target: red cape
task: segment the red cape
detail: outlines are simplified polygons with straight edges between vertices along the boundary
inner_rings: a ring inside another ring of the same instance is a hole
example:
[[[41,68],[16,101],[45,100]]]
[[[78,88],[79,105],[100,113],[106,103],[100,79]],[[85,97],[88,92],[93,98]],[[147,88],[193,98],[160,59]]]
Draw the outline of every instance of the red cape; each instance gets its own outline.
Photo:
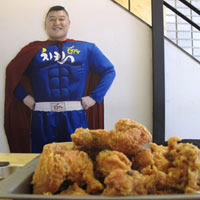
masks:
[[[26,90],[31,93],[31,89],[30,84],[27,78],[23,75],[28,66],[36,52],[40,49],[48,45],[56,43],[55,41],[36,41],[31,43],[24,47],[8,65],[6,71],[5,94],[4,122],[5,131],[10,149],[11,152],[16,153],[27,153],[31,152],[30,144],[31,146],[30,137],[30,125],[31,111],[23,103],[18,101],[14,95],[14,90],[19,82],[21,81]],[[96,104],[93,107],[86,111],[88,122],[88,128],[93,129],[104,129],[104,117],[103,100],[100,104]],[[90,94],[92,90],[96,87],[99,79],[96,75],[90,73],[88,78],[86,87],[85,94],[86,95]]]

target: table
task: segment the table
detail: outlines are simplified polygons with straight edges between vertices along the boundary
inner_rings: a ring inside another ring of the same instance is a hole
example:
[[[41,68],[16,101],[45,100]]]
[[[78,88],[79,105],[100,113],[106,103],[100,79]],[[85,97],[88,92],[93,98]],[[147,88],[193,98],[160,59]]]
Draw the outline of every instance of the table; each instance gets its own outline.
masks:
[[[10,162],[10,166],[23,166],[25,165],[33,159],[39,155],[40,154],[26,153],[0,153],[0,161],[6,161]]]
[[[9,165],[12,166],[17,166],[21,167],[25,165],[39,155],[40,154],[26,153],[0,153],[0,161],[6,161],[10,163]],[[3,200],[10,200],[8,199],[0,199]]]

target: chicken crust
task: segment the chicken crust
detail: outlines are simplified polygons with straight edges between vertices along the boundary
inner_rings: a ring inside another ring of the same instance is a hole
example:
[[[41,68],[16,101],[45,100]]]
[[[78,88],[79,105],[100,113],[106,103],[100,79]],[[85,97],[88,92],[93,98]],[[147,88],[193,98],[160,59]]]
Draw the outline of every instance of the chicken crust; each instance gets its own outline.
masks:
[[[109,144],[106,142],[108,141],[110,137],[110,133],[107,131],[103,129],[91,130],[87,128],[77,128],[75,132],[76,133],[71,134],[71,137],[76,149],[88,150],[93,149],[103,150],[104,149],[110,149]]]
[[[104,196],[113,196],[142,195],[148,194],[150,190],[152,190],[153,187],[156,183],[157,179],[153,177],[155,175],[148,176],[147,174],[146,176],[135,170],[130,170],[128,171],[120,169],[115,169],[117,170],[112,171],[105,179],[104,183],[106,184],[106,188],[104,190],[102,194]]]
[[[148,154],[143,153],[148,150],[141,151],[136,156],[132,158],[133,165],[144,175],[153,175],[157,177],[159,173],[162,177],[158,183],[149,193],[154,194],[182,193],[194,193],[200,190],[200,149],[194,145],[189,143],[177,143],[182,140],[178,137],[171,137],[168,141],[168,146],[164,146],[155,144],[156,143],[151,143],[151,147],[148,151]],[[140,160],[140,156],[147,156]]]
[[[88,195],[90,194],[86,193],[86,191],[80,187],[79,186],[77,183],[73,183],[75,184],[69,186],[66,190],[64,190],[60,193],[57,195],[62,195],[66,196],[64,195],[69,196],[67,195],[74,196],[83,196]]]
[[[85,152],[81,151],[71,150],[73,151],[66,151],[66,148],[58,143],[53,143],[51,144],[45,145],[42,153],[40,158],[38,166],[34,173],[32,182],[33,186],[33,193],[35,194],[52,193],[56,193],[61,185],[65,180],[69,180],[73,182],[77,182],[80,186],[87,185],[87,190],[86,188],[87,193],[96,193],[103,190],[103,186],[94,176],[93,164],[91,160]]]
[[[126,155],[122,153],[117,151],[105,150],[99,153],[96,158],[97,166],[97,171],[99,171],[104,177],[108,175],[110,175],[108,174],[116,169],[129,170],[131,170],[131,166],[132,164],[130,160],[128,159]]]
[[[143,148],[143,145],[152,141],[152,136],[150,132],[142,125],[132,120],[128,119],[122,119],[117,122],[116,122],[114,130],[108,131],[100,129],[96,130],[92,130],[80,128],[76,129],[75,133],[71,135],[73,141],[76,147],[86,151],[93,148],[102,150],[105,149],[109,149],[121,152],[126,154],[127,155],[133,155]]]
[[[173,137],[175,138],[170,138],[168,142],[169,150],[168,156],[172,163],[172,167],[168,169],[168,182],[171,187],[175,187],[179,190],[184,193],[192,193],[196,192],[200,190],[200,149],[194,145],[189,143],[177,143],[178,141],[182,141],[177,137]]]
[[[133,169],[140,171],[144,168],[150,165],[153,165],[154,164],[153,155],[151,151],[151,149],[142,149],[142,150],[138,152],[135,156],[132,157],[131,162],[132,160],[132,165]]]

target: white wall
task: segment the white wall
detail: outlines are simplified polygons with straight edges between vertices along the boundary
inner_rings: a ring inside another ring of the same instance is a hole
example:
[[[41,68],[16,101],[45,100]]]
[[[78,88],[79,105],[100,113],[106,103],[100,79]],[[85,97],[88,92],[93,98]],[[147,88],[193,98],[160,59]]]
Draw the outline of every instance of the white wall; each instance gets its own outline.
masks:
[[[0,13],[0,22],[1,26],[0,39],[1,44],[0,53],[1,58],[0,61],[1,68],[0,78],[1,82],[0,87],[0,152],[7,152],[8,148],[5,137],[3,125],[4,95],[4,84],[5,76],[4,74],[6,66],[9,62],[24,45],[35,40],[45,40],[46,36],[43,29],[44,17],[49,7],[55,5],[62,5],[66,7],[69,12],[71,20],[71,26],[69,34],[69,38],[84,40],[96,43],[105,54],[113,63],[116,69],[117,75],[115,80],[105,99],[105,128],[109,130],[113,128],[116,121],[122,118],[130,118],[144,124],[152,132],[152,64],[151,29],[146,25],[130,14],[126,12],[110,0],[36,0],[7,0],[1,2]]]
[[[186,54],[167,40],[165,40],[165,66],[166,80],[165,84],[166,88],[166,133],[165,137],[166,141],[170,136],[178,136],[182,139],[200,139],[200,67],[199,63]]]

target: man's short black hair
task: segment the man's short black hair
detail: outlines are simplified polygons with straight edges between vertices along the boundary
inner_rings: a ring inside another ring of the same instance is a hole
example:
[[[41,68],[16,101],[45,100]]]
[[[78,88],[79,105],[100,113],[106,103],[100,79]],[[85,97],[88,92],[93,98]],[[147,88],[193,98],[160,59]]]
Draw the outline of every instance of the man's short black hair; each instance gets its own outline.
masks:
[[[53,11],[58,11],[63,10],[67,15],[69,18],[69,15],[66,9],[62,6],[54,6],[52,7],[51,7],[48,11],[46,15],[46,19],[48,15],[48,14]]]

